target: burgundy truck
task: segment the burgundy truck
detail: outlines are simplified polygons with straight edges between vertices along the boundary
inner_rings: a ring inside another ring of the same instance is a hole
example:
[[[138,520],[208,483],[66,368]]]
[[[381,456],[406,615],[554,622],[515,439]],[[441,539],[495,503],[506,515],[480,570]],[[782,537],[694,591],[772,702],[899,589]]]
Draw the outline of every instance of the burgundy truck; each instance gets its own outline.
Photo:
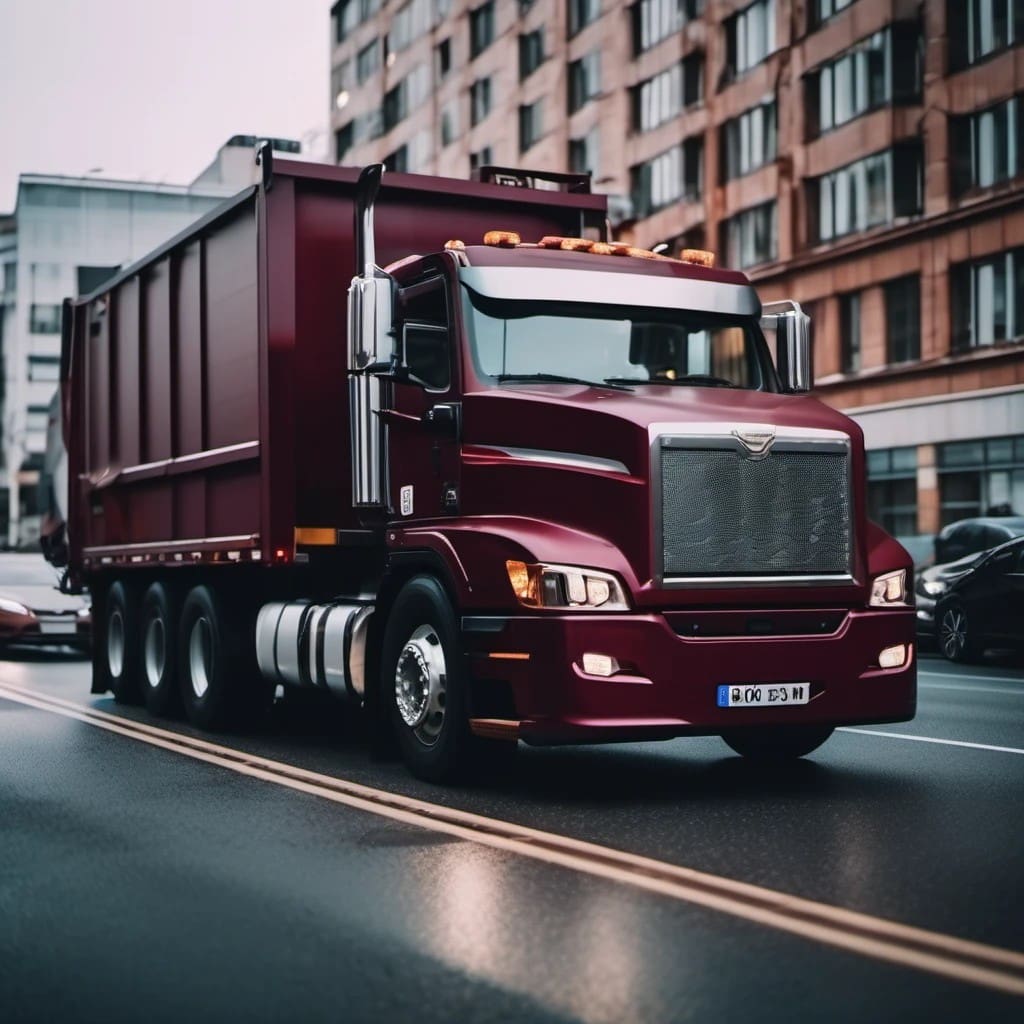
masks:
[[[374,737],[394,736],[411,770],[427,779],[448,780],[520,740],[540,744],[717,735],[746,757],[796,757],[818,748],[838,725],[909,720],[916,707],[909,554],[866,517],[863,434],[853,421],[803,394],[811,387],[808,321],[793,302],[765,308],[743,273],[709,267],[706,253],[671,260],[605,241],[606,201],[572,175],[539,181],[508,174],[473,182],[278,161],[263,152],[263,178],[96,292],[66,305],[62,372],[65,436],[70,459],[69,586],[92,593],[95,636],[92,689],[170,715],[181,706],[194,725],[215,729],[268,700],[278,686],[330,691],[361,706]]]

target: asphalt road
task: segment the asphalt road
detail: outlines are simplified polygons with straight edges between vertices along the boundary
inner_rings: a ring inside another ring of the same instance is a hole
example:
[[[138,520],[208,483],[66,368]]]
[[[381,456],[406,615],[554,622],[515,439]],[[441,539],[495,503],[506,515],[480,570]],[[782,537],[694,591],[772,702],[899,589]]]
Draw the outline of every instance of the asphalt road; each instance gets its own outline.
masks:
[[[511,775],[471,789],[440,790],[411,780],[399,764],[370,761],[352,722],[340,710],[280,708],[258,734],[208,737],[217,747],[194,743],[195,731],[89,695],[86,662],[28,655],[0,664],[0,1020],[488,1021],[921,1020],[1007,1020],[1020,1016],[1024,989],[1024,673],[992,665],[965,670],[935,659],[922,662],[919,714],[913,723],[839,732],[809,759],[776,770],[753,769],[714,738],[595,748],[522,749]]]

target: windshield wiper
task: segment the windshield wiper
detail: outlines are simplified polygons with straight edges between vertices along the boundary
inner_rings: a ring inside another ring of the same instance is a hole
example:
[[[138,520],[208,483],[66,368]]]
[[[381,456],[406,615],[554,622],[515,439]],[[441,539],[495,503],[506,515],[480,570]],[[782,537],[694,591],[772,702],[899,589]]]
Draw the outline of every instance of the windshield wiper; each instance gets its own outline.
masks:
[[[618,377],[606,378],[606,383],[617,385],[623,384],[688,385],[735,388],[740,386],[728,379],[702,374],[690,374],[674,378],[662,377],[647,379],[642,379],[627,377]]]
[[[608,388],[617,390],[632,391],[626,383],[637,383],[626,379],[619,380],[611,378],[598,382],[572,376],[547,373],[504,373],[496,375],[496,379],[500,382],[543,382],[577,384],[597,388]]]

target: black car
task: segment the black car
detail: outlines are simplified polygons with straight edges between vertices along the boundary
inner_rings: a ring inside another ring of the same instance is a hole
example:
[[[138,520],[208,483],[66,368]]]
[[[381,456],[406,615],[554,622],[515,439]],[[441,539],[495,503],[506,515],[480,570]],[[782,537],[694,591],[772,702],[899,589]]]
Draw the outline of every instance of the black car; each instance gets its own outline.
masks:
[[[1024,517],[1008,515],[970,518],[957,521],[944,527],[934,539],[935,565],[951,563],[971,554],[995,548],[1016,537],[1024,536]]]
[[[947,590],[937,600],[935,614],[940,652],[952,661],[967,662],[978,660],[987,648],[1013,649],[1024,655],[1024,536],[986,553],[975,565],[949,582]]]
[[[986,557],[988,551],[979,551],[949,563],[930,566],[915,573],[915,591],[916,629],[919,642],[930,650],[935,643],[937,635],[935,613],[935,608],[938,601],[948,590],[951,583],[973,568],[979,561]]]

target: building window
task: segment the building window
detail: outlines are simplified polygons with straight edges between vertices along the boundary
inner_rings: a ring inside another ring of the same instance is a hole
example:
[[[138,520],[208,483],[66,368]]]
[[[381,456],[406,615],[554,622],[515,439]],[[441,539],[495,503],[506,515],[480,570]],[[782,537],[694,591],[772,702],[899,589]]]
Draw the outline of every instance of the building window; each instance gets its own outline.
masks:
[[[491,146],[484,146],[479,151],[470,153],[470,169],[471,173],[476,171],[485,166],[493,165],[493,155]]]
[[[702,100],[703,60],[701,54],[695,54],[634,87],[632,91],[632,114],[634,131],[642,132],[651,130],[673,119],[684,109]]]
[[[520,153],[524,153],[534,145],[541,137],[543,130],[542,120],[543,100],[539,99],[530,105],[520,105],[519,110],[519,147]]]
[[[893,536],[904,537],[917,535],[917,450],[915,446],[870,451],[866,453],[868,484],[868,516]]]
[[[494,41],[494,5],[493,0],[488,0],[488,2],[469,12],[470,44],[470,52],[471,60],[475,58],[487,48]]]
[[[460,133],[459,114],[459,99],[453,99],[442,108],[440,120],[440,138],[442,147],[448,146],[458,138]]]
[[[375,15],[381,9],[381,0],[340,0],[332,9],[335,26],[335,40],[337,44],[343,42],[351,32],[361,24]]]
[[[958,196],[973,188],[985,188],[1014,177],[1024,171],[1024,154],[1020,148],[1024,137],[1024,98],[1018,96],[986,109],[951,119],[950,141],[953,191]]]
[[[473,82],[470,89],[471,124],[475,126],[487,117],[491,109],[491,79],[487,77]]]
[[[958,352],[1012,340],[1024,333],[1024,248],[1018,248],[985,259],[955,265],[950,270],[953,335],[951,350]]]
[[[837,13],[851,5],[854,0],[810,0],[808,12],[808,28],[813,30]]]
[[[569,64],[569,86],[568,105],[570,114],[579,109],[600,93],[600,52],[596,50]]]
[[[922,58],[921,45],[922,31],[920,23],[911,21],[897,23],[865,39],[833,60],[805,75],[807,137],[812,138],[889,103],[911,103],[920,98]]]
[[[839,296],[840,308],[840,368],[843,373],[850,374],[859,372],[861,365],[861,293],[855,292]]]
[[[726,72],[728,77],[733,78],[744,73],[763,61],[775,50],[775,0],[756,0],[751,4],[725,22],[727,56],[726,61]]]
[[[947,0],[947,36],[950,42],[950,70],[959,71],[1024,39],[1024,0]]]
[[[688,20],[697,17],[703,10],[705,0],[639,0],[631,6],[631,13],[634,55],[638,55],[682,29]]]
[[[575,35],[585,27],[595,21],[601,15],[601,0],[567,0],[568,12],[568,36],[571,37]]]
[[[422,104],[429,94],[431,86],[429,69],[426,64],[420,64],[396,85],[385,94],[382,110],[383,128],[385,132],[389,131],[402,121],[413,111]]]
[[[400,173],[409,171],[409,160],[408,147],[403,145],[396,150],[384,157],[383,163],[388,171]]]
[[[340,164],[353,144],[353,122],[350,121],[335,131],[335,161]]]
[[[631,187],[634,215],[638,218],[644,218],[661,209],[681,200],[691,201],[699,198],[701,192],[703,164],[703,137],[694,137],[644,163],[631,168]]]
[[[119,272],[120,267],[116,266],[77,266],[76,271],[77,295],[82,296],[90,294],[99,288]]]
[[[30,333],[41,334],[59,334],[61,330],[61,306],[57,304],[32,304],[30,308]]]
[[[915,361],[920,358],[920,276],[915,274],[886,282],[884,286],[886,326],[886,341],[887,363],[892,364]]]
[[[427,33],[431,28],[434,22],[433,0],[412,0],[398,10],[392,20],[387,39],[388,53],[396,53],[406,48]]]
[[[1024,514],[1024,435],[943,444],[937,446],[937,465],[939,480],[941,526],[961,519],[983,515]]]
[[[358,52],[356,58],[356,77],[359,85],[363,84],[380,68],[380,39],[375,39]]]
[[[443,80],[449,73],[451,69],[451,38],[446,38],[436,45],[436,59],[437,75],[439,80]]]
[[[598,167],[599,139],[598,129],[595,127],[583,137],[570,139],[568,163],[570,172],[575,173],[590,173],[592,178],[598,175]]]
[[[739,269],[775,260],[777,256],[777,203],[772,201],[742,211],[722,223],[721,241],[725,244],[727,265]]]
[[[27,407],[26,424],[26,429],[31,432],[47,432],[49,424],[49,409],[48,405],[38,405],[34,404]]]
[[[775,98],[747,111],[737,117],[726,122],[720,130],[721,173],[723,182],[745,175],[762,166],[774,162],[777,154],[777,110]]]
[[[890,150],[867,157],[808,182],[809,209],[811,214],[811,241],[827,241],[854,232],[889,223],[898,217],[912,216],[921,212],[922,194],[922,172],[920,143],[899,144]]]
[[[38,355],[29,355],[28,360],[28,381],[33,382],[53,383],[59,380],[60,356]]]
[[[529,77],[541,64],[544,60],[544,29],[541,27],[533,31],[519,36],[519,77],[521,82]]]

